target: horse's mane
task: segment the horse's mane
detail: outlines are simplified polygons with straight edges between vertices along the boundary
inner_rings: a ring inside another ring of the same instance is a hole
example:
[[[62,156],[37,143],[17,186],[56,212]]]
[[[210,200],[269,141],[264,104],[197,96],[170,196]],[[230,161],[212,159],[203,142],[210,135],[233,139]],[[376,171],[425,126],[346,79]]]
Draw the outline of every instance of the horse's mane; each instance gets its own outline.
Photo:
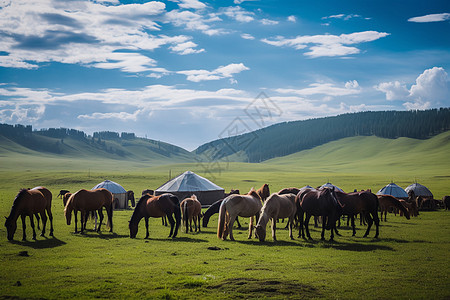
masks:
[[[22,200],[23,199],[23,195],[28,192],[28,189],[24,188],[22,188],[16,196],[13,202],[13,204],[11,208],[11,214],[9,215],[14,215],[12,214],[16,211],[19,204]]]
[[[147,201],[150,197],[154,197],[148,194],[146,194],[142,196],[141,197],[137,203],[135,207],[135,210],[137,210],[141,208],[141,206],[145,205]]]
[[[261,199],[260,195],[256,192],[256,191],[252,186],[251,190],[247,193],[247,195],[255,197],[259,199]]]

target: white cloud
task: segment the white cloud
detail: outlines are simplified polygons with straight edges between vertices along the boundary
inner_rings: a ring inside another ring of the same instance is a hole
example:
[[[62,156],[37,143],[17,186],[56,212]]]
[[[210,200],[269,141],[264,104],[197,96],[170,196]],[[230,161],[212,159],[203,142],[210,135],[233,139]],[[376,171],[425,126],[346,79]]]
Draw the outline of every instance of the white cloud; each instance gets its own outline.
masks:
[[[274,90],[277,92],[283,94],[294,94],[302,96],[322,95],[334,97],[339,96],[345,96],[359,94],[360,90],[358,82],[355,80],[345,83],[344,87],[339,87],[332,83],[314,83],[309,85],[309,87],[300,89],[289,89],[281,88]],[[327,101],[331,100],[331,98],[326,98]]]
[[[244,39],[250,40],[254,40],[256,38],[250,34],[244,33],[240,35],[242,36],[241,37]]]
[[[173,10],[165,13],[165,21],[173,24],[180,27],[182,26],[186,27],[186,29],[195,31],[199,31],[210,36],[223,34],[226,32],[222,29],[217,29],[211,28],[210,24],[221,20],[216,14],[212,14],[206,15],[196,12],[188,11]]]
[[[142,111],[138,110],[131,114],[126,112],[122,112],[102,113],[97,112],[90,114],[83,114],[78,116],[78,119],[84,119],[99,120],[110,119],[122,121],[137,121],[138,117],[138,116],[141,112]]]
[[[186,75],[188,80],[194,82],[217,80],[225,78],[232,78],[234,74],[237,74],[246,70],[250,69],[242,63],[237,64],[233,63],[226,66],[222,66],[212,71],[204,70],[193,70],[179,71],[175,73]],[[229,81],[234,84],[237,81]]]
[[[204,9],[207,7],[206,4],[205,4],[200,1],[196,0],[181,0],[179,1],[175,0],[171,0],[171,1],[179,3],[178,5],[180,8],[187,9],[198,9],[196,10]]]
[[[433,107],[446,106],[450,106],[450,80],[448,75],[442,67],[435,67],[426,70],[418,76],[415,83],[408,89],[405,84],[402,84],[398,81],[381,83],[374,88],[380,91],[386,93],[386,100],[401,100],[405,101],[404,106],[408,109],[425,109]]]
[[[322,17],[323,20],[332,19],[341,19],[347,21],[353,18],[355,18],[362,19],[363,17],[361,15],[355,14],[335,14],[337,15],[332,15],[324,17]],[[369,18],[364,18],[365,19],[371,19]]]
[[[432,14],[416,17],[414,17],[407,20],[410,22],[422,23],[435,22],[439,22],[443,21],[450,20],[450,13],[442,13],[438,14]]]
[[[296,23],[297,19],[296,16],[292,15],[290,16],[288,16],[287,19],[290,23],[291,22]]]
[[[305,55],[313,58],[328,56],[328,57],[339,56],[343,56],[360,53],[359,49],[355,47],[346,45],[353,45],[376,40],[388,36],[389,33],[373,31],[366,31],[362,32],[357,32],[349,34],[333,35],[329,35],[299,36],[290,39],[280,36],[270,40],[268,39],[262,39],[262,42],[275,46],[281,47],[284,46],[292,47],[298,50],[304,49],[309,47],[309,51],[305,53]]]
[[[223,14],[230,18],[234,19],[239,22],[246,23],[250,22],[254,20],[253,13],[249,12],[238,6],[234,6],[236,7],[228,7],[223,9]]]
[[[261,19],[260,22],[264,25],[276,25],[280,22],[276,21],[267,19]]]
[[[181,55],[185,55],[189,54],[200,53],[206,51],[203,49],[193,49],[197,47],[197,44],[193,43],[192,41],[188,41],[188,42],[177,44],[173,46],[169,47],[172,51],[176,52]]]

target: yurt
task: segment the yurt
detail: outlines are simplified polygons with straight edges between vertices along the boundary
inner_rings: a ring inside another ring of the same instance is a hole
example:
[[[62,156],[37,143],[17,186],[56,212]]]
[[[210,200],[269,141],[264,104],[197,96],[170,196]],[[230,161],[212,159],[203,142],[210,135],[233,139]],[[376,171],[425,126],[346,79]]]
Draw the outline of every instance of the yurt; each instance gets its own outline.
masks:
[[[181,202],[182,200],[195,194],[203,206],[208,206],[220,199],[223,199],[225,195],[224,193],[224,189],[205,178],[196,174],[191,171],[186,171],[180,175],[170,180],[155,190],[155,195],[160,195],[164,193],[171,193],[177,196]]]
[[[397,198],[403,199],[407,199],[408,197],[408,195],[404,189],[394,183],[391,183],[387,185],[379,190],[376,194],[379,195],[389,195],[393,196]]]
[[[415,196],[421,196],[427,198],[433,198],[433,195],[429,189],[425,186],[418,183],[414,183],[414,184],[409,185],[405,190],[409,195],[410,191],[413,191]]]
[[[322,185],[321,188],[329,188],[337,190],[341,192],[342,192],[344,191],[340,188],[328,182],[328,183]]]
[[[119,184],[115,182],[108,180],[106,180],[102,182],[93,187],[92,190],[99,188],[104,188],[111,192],[113,194],[114,208],[124,209],[128,208],[128,202],[127,191]]]

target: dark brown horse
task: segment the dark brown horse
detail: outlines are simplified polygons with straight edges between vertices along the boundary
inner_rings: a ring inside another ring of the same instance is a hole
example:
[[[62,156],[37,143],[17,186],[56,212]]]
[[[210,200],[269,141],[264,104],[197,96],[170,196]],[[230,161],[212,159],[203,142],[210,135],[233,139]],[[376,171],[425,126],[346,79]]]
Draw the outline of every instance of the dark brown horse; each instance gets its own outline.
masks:
[[[88,190],[82,189],[71,195],[67,202],[64,210],[64,214],[66,219],[67,225],[71,225],[72,210],[74,214],[75,228],[75,233],[78,233],[77,228],[77,212],[80,211],[81,215],[81,233],[86,228],[86,224],[89,212],[97,211],[100,217],[99,225],[96,231],[100,232],[101,225],[104,217],[103,215],[102,208],[105,207],[107,213],[109,230],[111,233],[113,230],[113,225],[112,221],[113,211],[113,197],[110,191],[103,188],[92,190]]]
[[[442,199],[444,204],[445,210],[450,210],[450,196],[447,195],[442,198],[444,199]]]
[[[153,196],[148,194],[143,195],[137,203],[129,223],[130,237],[135,238],[138,231],[138,226],[141,219],[145,217],[146,234],[145,238],[149,237],[148,223],[149,217],[158,218],[166,216],[168,219],[171,226],[169,237],[175,238],[177,234],[181,221],[181,213],[179,201],[177,197],[168,193],[157,196]]]
[[[68,200],[72,194],[73,193],[67,192],[69,193],[64,194],[62,198],[64,207],[66,206]]]
[[[188,233],[189,228],[191,233],[192,231],[192,221],[194,221],[195,232],[200,231],[200,220],[202,216],[201,209],[201,203],[200,203],[195,195],[193,195],[189,198],[185,198],[180,204],[181,211],[183,220],[186,228],[186,233]],[[197,230],[197,226],[198,224],[198,228]]]
[[[263,202],[270,196],[270,192],[269,185],[267,184],[263,184],[256,192],[259,196]]]
[[[285,188],[279,191],[277,194],[281,195],[286,194],[291,194],[289,193],[296,195],[300,192],[300,189],[293,187],[289,187],[291,188]]]
[[[399,210],[403,212],[404,216],[408,219],[410,219],[410,214],[406,208],[398,199],[393,196],[389,195],[377,195],[379,203],[380,211],[380,217],[382,221],[383,219],[383,212],[384,214],[384,221],[386,221],[386,215],[390,208],[394,208],[394,210]]]
[[[204,212],[203,217],[203,222],[202,220],[203,227],[207,227],[210,217],[215,214],[219,212],[219,209],[221,204],[224,199],[220,199],[215,202]],[[225,193],[225,198],[233,194],[240,194],[240,192],[241,191],[232,189],[230,192],[231,193]],[[238,228],[242,228],[237,216],[236,220],[238,227]]]
[[[133,191],[132,190],[128,190],[130,191],[127,191],[127,205],[125,206],[128,206],[128,201],[131,201],[131,206],[134,207],[135,207],[135,196]]]
[[[321,239],[324,240],[325,229],[331,230],[330,241],[332,241],[334,237],[334,232],[333,230],[336,226],[336,222],[342,214],[343,208],[336,196],[334,190],[327,188],[323,188],[323,189],[307,191],[306,193],[302,193],[297,200],[297,211],[299,211],[299,216],[302,221],[304,212],[306,215],[304,223],[307,237],[311,239],[309,228],[309,221],[312,216],[322,216],[322,228]],[[302,229],[302,237],[305,238],[303,231]]]
[[[379,204],[377,196],[371,192],[371,189],[363,191],[350,193],[346,193],[338,191],[336,191],[336,195],[339,201],[343,206],[343,215],[346,215],[351,218],[353,232],[353,236],[355,236],[356,232],[354,219],[355,215],[362,214],[365,218],[367,222],[367,229],[363,237],[367,237],[374,222],[376,227],[376,231],[375,238],[378,238],[379,234],[379,225],[378,210]],[[337,228],[335,231],[337,232]]]
[[[10,214],[6,219],[5,226],[7,229],[7,236],[8,240],[12,240],[17,228],[17,220],[20,215],[22,220],[23,236],[23,240],[26,240],[26,230],[25,219],[27,215],[30,219],[30,224],[33,230],[33,240],[36,240],[36,234],[33,217],[37,213],[41,215],[43,226],[41,236],[45,236],[45,232],[47,217],[46,213],[47,213],[51,223],[50,236],[53,236],[53,226],[52,221],[53,219],[51,211],[51,204],[43,194],[39,189],[34,189],[30,190],[26,189],[22,189],[16,196],[13,202]]]

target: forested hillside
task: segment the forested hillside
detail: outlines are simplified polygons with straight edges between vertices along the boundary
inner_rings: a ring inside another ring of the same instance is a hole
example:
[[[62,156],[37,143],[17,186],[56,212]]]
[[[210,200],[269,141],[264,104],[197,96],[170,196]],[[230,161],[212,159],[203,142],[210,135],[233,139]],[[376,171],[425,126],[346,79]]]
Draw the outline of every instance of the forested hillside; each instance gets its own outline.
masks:
[[[59,155],[84,156],[99,156],[120,159],[147,159],[172,161],[193,161],[194,155],[183,148],[159,141],[141,138],[137,138],[134,133],[121,133],[105,131],[103,132],[94,132],[92,136],[89,136],[82,131],[64,128],[52,128],[33,131],[31,126],[0,124],[0,137],[3,137],[0,147],[0,151],[26,151],[28,150]]]
[[[215,141],[205,144],[196,149],[195,154],[204,155],[214,160],[226,158],[233,158],[230,160],[236,160],[240,157],[242,161],[257,162],[290,154],[315,147],[338,139],[355,136],[375,136],[385,138],[391,138],[406,137],[418,139],[425,139],[450,129],[450,108],[445,108],[420,111],[393,111],[365,112],[346,114],[330,117],[291,122],[280,123],[254,132]]]

